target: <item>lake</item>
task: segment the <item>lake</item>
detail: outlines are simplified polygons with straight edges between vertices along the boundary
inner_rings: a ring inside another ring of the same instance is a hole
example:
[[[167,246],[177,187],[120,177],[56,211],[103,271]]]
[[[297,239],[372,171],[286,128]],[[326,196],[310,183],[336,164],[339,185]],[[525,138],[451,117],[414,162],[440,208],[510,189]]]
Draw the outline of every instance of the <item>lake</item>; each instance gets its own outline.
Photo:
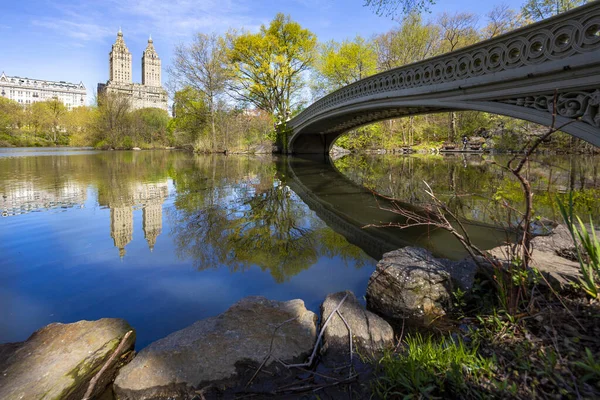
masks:
[[[384,252],[406,245],[426,246],[439,256],[459,258],[466,254],[448,234],[425,227],[404,230],[363,226],[403,222],[396,214],[383,210],[392,204],[387,197],[396,197],[401,205],[419,207],[428,205],[423,180],[457,213],[470,221],[467,228],[478,245],[487,249],[502,243],[507,234],[496,226],[516,220],[500,203],[506,201],[517,209],[521,204],[519,188],[508,174],[493,163],[504,164],[508,158],[476,155],[431,156],[383,156],[351,155],[334,161],[266,156],[199,156],[177,151],[100,152],[88,149],[0,149],[0,342],[22,341],[45,324],[112,317],[125,318],[137,331],[137,349],[201,319],[221,313],[243,296],[260,295],[277,300],[300,298],[315,312],[328,293],[349,289],[362,297],[377,260]],[[588,156],[539,156],[528,171],[535,193],[537,216],[559,219],[554,199],[572,190],[576,193],[577,211],[598,221],[600,184],[597,178],[600,159]]]

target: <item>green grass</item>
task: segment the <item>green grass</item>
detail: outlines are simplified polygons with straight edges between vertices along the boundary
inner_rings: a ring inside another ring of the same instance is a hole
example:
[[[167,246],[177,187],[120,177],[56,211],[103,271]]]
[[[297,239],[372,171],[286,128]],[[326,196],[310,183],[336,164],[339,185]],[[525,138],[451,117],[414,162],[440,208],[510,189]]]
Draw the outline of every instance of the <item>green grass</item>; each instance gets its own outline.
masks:
[[[480,384],[482,379],[493,375],[494,359],[479,356],[476,348],[468,348],[462,340],[449,337],[438,339],[431,336],[424,336],[420,334],[415,334],[406,337],[404,350],[398,354],[387,352],[379,362],[380,371],[382,375],[374,384],[374,392],[379,398],[425,399],[468,395],[468,397],[485,397],[485,391]]]

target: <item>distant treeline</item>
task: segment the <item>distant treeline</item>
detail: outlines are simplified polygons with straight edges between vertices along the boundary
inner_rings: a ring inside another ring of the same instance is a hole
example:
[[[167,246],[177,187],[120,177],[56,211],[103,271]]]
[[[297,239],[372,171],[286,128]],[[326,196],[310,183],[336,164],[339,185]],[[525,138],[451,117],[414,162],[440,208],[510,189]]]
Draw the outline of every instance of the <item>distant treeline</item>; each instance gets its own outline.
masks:
[[[405,15],[394,30],[368,38],[357,37],[338,42],[319,43],[315,34],[283,14],[277,14],[273,20],[255,33],[232,30],[223,35],[197,33],[190,42],[176,46],[169,74],[168,88],[173,102],[173,117],[158,109],[131,110],[128,100],[114,95],[98,98],[98,105],[67,110],[56,100],[34,104],[24,109],[16,104],[0,97],[0,145],[88,145],[117,148],[175,146],[192,148],[201,152],[227,151],[232,152],[270,149],[273,143],[283,142],[284,128],[278,134],[274,127],[297,114],[318,98],[341,87],[379,72],[456,50],[583,4],[585,0],[527,0],[519,12],[504,5],[495,7],[480,24],[480,17],[468,12],[444,13],[425,21],[418,13]],[[376,123],[349,132],[337,141],[338,145],[352,150],[391,149],[405,146],[438,147],[444,142],[458,142],[464,137],[481,136],[487,139],[486,145],[501,150],[519,149],[540,127],[524,121],[476,111],[466,111],[416,116]],[[591,150],[591,146],[560,133],[552,137],[551,148],[559,150]],[[390,2],[401,4],[401,0]]]

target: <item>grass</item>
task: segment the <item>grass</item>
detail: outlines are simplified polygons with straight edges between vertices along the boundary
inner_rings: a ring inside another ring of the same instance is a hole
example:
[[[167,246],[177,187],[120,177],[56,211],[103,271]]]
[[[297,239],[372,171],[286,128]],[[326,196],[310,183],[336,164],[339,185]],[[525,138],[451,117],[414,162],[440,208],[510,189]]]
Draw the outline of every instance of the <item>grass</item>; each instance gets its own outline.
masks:
[[[378,377],[372,385],[373,397],[387,399],[422,399],[445,398],[472,399],[502,398],[517,399],[600,399],[600,301],[588,297],[581,289],[565,288],[559,297],[549,288],[533,280],[529,287],[533,294],[526,304],[522,305],[518,314],[511,314],[501,307],[497,294],[490,290],[492,286],[488,281],[478,281],[471,292],[456,292],[454,300],[455,310],[442,328],[436,327],[429,332],[409,335],[402,340],[398,350],[385,353],[376,366]]]
[[[478,388],[484,379],[493,375],[494,363],[493,357],[484,357],[478,354],[477,348],[469,347],[464,343],[462,339],[449,336],[435,339],[432,335],[424,336],[418,333],[406,337],[403,350],[398,353],[387,352],[379,362],[380,370],[383,376],[375,382],[374,393],[381,398],[426,399],[444,397],[464,396],[486,392]]]

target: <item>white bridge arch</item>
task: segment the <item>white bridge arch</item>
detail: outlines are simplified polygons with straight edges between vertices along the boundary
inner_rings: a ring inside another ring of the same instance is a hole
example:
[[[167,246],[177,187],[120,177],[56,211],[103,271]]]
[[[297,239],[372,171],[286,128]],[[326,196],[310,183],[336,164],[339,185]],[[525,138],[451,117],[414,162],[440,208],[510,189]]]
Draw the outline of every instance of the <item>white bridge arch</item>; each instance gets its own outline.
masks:
[[[351,129],[377,121],[419,114],[466,110],[484,111],[513,117],[550,126],[552,119],[553,99],[556,92],[557,126],[571,122],[561,130],[600,147],[600,0],[589,4],[557,16],[453,52],[377,74],[342,88],[318,100],[286,124],[290,133],[287,139],[287,152],[292,153],[327,153],[337,137]]]

